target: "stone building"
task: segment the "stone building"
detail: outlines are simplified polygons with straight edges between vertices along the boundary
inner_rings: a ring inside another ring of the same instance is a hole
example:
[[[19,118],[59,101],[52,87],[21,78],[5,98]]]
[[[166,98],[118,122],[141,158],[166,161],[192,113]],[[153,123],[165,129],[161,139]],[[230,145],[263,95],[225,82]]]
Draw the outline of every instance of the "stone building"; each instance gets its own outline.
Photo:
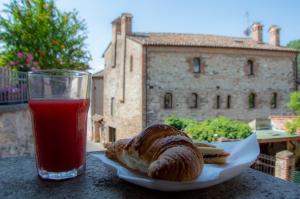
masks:
[[[103,104],[104,84],[103,75],[104,71],[102,70],[97,72],[92,75],[92,86],[91,95],[90,112],[91,120],[88,120],[93,123],[90,125],[92,131],[88,131],[88,138],[93,141],[98,142],[100,141],[100,127],[102,126],[103,118]]]
[[[105,59],[103,111],[104,121],[102,132],[107,141],[128,137],[140,132],[144,128],[149,125],[162,122],[166,116],[175,115],[201,120],[221,115],[235,119],[249,121],[258,118],[266,118],[272,115],[286,115],[291,113],[286,105],[289,99],[289,93],[297,88],[296,79],[297,79],[296,58],[297,51],[280,46],[280,28],[276,26],[269,27],[269,42],[264,42],[262,36],[264,26],[257,22],[252,25],[252,38],[248,38],[195,34],[163,33],[137,33],[132,31],[132,15],[124,13],[112,22],[112,40],[103,55]]]
[[[97,72],[92,75],[92,89],[91,110],[91,114],[93,115],[97,114],[98,115],[103,115],[103,91],[104,93],[103,84],[103,70]]]

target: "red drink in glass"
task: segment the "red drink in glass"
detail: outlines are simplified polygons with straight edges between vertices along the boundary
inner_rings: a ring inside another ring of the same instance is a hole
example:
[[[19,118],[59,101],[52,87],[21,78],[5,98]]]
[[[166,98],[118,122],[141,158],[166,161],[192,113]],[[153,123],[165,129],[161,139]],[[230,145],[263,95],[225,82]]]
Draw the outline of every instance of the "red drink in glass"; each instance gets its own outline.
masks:
[[[29,106],[31,111],[33,132],[35,142],[36,162],[38,174],[42,179],[59,180],[76,177],[84,172],[85,168],[86,136],[87,132],[87,118],[90,101],[89,102],[90,88],[90,75],[88,72],[67,70],[42,70],[28,73],[29,93]]]
[[[85,161],[86,135],[86,130],[87,114],[89,107],[89,99],[75,99],[73,100],[30,100],[29,104],[31,111],[33,121],[33,129],[35,140],[37,164],[39,169],[54,172],[60,172],[69,171],[73,169],[77,169],[84,165]]]

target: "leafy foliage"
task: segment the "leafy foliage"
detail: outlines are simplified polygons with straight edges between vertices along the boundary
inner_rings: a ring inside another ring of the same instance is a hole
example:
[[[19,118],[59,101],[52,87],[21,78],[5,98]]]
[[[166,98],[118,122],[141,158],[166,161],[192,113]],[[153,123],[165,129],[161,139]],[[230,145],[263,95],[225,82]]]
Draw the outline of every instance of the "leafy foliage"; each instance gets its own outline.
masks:
[[[290,100],[288,104],[288,107],[294,111],[295,111],[297,115],[300,115],[300,92],[292,92],[290,95]]]
[[[290,100],[288,104],[288,107],[294,111],[298,115],[300,115],[300,92],[295,91],[297,92],[292,92],[290,95]],[[293,121],[286,124],[286,128],[288,129],[288,133],[293,134],[299,129],[300,129],[300,118],[298,118]]]
[[[184,118],[180,117],[172,116],[165,119],[165,123],[181,130],[185,131],[192,139],[202,141],[202,140],[209,141],[216,141],[221,138],[234,139],[242,139],[247,137],[251,134],[251,130],[249,126],[245,123],[238,121],[229,119],[222,116],[214,119],[209,119],[202,122],[198,122],[194,120]]]
[[[76,69],[83,70],[88,68],[87,64],[91,59],[90,55],[85,46],[86,34],[86,26],[83,20],[78,19],[76,11],[68,12],[62,12],[57,9],[53,0],[12,0],[9,4],[5,4],[6,9],[0,14],[0,64],[3,66],[9,66],[15,68],[20,69],[20,58],[18,54],[28,55],[32,56],[32,60],[29,64],[33,64],[33,60],[41,69],[49,69],[53,68],[64,69]],[[26,66],[24,70],[28,70],[32,69],[32,66]],[[28,64],[26,61],[22,64]]]
[[[11,61],[9,64],[9,65],[11,68],[15,68],[19,71],[25,72],[30,71],[34,71],[40,68],[38,62],[33,60],[33,55],[29,53],[24,53],[18,52],[15,61]]]
[[[286,123],[287,133],[291,134],[295,134],[296,132],[300,127],[300,120],[298,119],[295,120],[291,122],[288,122]]]
[[[294,111],[298,115],[300,115],[300,92],[294,92],[290,94],[290,102],[288,103],[288,107]],[[286,126],[288,130],[288,133],[293,134],[300,128],[300,120],[298,117],[296,120],[287,123]],[[288,43],[287,46],[287,47],[297,49],[299,52],[300,50],[300,38],[299,40],[295,40]],[[298,74],[300,71],[300,56],[298,52],[298,54],[297,62]]]
[[[198,122],[195,121],[190,119],[189,119],[181,117],[175,116],[170,116],[166,118],[165,119],[165,124],[167,124],[176,128],[180,130],[184,130],[186,127]]]
[[[287,45],[287,47],[296,49],[300,50],[300,39],[298,40],[290,41]]]

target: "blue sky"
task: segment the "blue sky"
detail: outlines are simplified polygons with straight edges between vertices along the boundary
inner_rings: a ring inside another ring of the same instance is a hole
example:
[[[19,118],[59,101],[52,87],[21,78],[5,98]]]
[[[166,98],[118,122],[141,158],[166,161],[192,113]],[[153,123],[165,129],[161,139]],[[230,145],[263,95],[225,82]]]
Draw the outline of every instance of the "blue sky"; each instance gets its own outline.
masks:
[[[244,13],[249,12],[249,22],[260,21],[264,26],[264,41],[268,41],[268,35],[267,31],[270,25],[274,24],[282,27],[281,36],[281,44],[286,45],[290,40],[300,39],[300,1],[298,0],[236,0],[56,0],[57,5],[60,9],[69,10],[75,9],[79,11],[79,16],[86,21],[88,28],[88,38],[87,42],[88,48],[92,55],[93,59],[90,63],[93,72],[100,70],[103,66],[104,61],[101,56],[111,39],[111,21],[117,17],[123,12],[128,12],[133,14],[133,30],[139,32],[167,32],[198,33],[222,35],[235,36],[244,36],[243,31],[247,26],[247,21]],[[2,4],[10,0],[0,0],[0,9],[3,8]]]

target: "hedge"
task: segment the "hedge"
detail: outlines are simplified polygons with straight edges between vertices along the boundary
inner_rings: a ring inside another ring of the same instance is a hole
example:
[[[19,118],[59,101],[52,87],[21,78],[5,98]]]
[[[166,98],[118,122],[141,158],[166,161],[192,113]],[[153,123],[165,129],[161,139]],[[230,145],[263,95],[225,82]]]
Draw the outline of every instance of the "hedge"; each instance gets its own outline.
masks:
[[[251,134],[251,128],[246,123],[235,120],[230,119],[222,116],[212,119],[208,119],[201,122],[194,120],[181,117],[174,116],[170,116],[165,119],[165,123],[178,129],[184,131],[193,139],[199,141],[208,141],[210,142],[219,140],[220,138],[231,139],[243,139],[247,137]]]

